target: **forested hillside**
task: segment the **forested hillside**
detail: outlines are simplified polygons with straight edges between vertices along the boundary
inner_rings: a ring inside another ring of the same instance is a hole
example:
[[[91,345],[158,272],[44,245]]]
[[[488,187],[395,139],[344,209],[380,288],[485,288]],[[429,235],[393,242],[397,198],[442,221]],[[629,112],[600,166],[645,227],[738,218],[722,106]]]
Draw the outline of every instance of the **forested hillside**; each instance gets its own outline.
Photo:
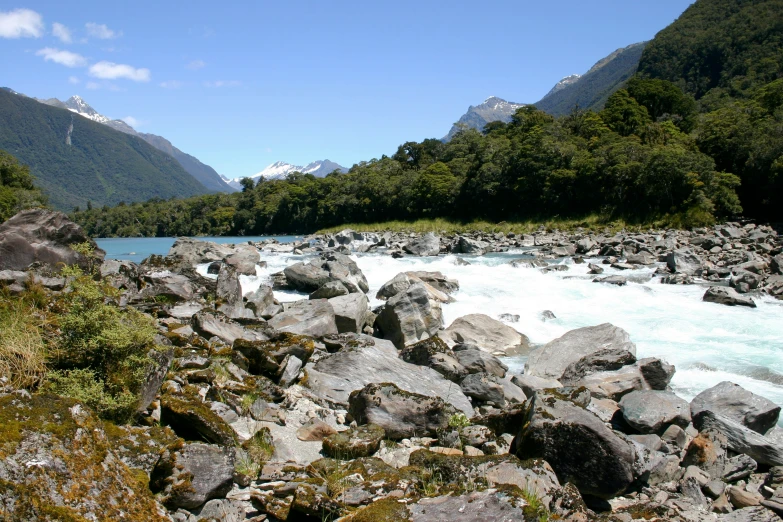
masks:
[[[446,143],[434,139],[403,144],[394,155],[356,164],[347,175],[332,175],[322,179],[296,174],[278,182],[246,183],[241,194],[205,196],[178,201],[162,201],[76,213],[75,218],[96,236],[125,235],[258,234],[273,232],[305,232],[346,223],[442,217],[458,220],[488,219],[493,221],[579,217],[594,214],[608,220],[618,218],[639,222],[658,220],[674,225],[700,225],[742,213],[761,220],[783,221],[783,0],[700,0],[644,48],[638,73],[607,99],[603,111],[574,110],[558,119],[530,105],[518,110],[510,123],[492,122],[483,131],[463,130]]]
[[[47,194],[53,207],[68,211],[77,206],[96,205],[115,205],[121,202],[143,201],[155,197],[184,197],[206,193],[207,189],[183,169],[175,159],[153,147],[139,138],[122,133],[62,109],[41,104],[34,100],[0,89],[0,150],[5,150],[29,167],[37,185]]]

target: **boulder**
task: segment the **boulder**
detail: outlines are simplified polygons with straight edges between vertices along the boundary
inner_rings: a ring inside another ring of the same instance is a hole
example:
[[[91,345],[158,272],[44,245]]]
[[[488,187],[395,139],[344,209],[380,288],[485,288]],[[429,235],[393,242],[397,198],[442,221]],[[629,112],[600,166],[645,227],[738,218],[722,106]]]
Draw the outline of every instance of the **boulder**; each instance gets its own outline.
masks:
[[[361,333],[366,322],[369,311],[369,301],[367,297],[364,293],[351,293],[346,295],[330,298],[328,301],[333,310],[338,333]]]
[[[691,419],[690,409],[688,403],[671,392],[651,390],[637,390],[624,395],[620,401],[619,406],[625,420],[630,426],[640,433],[645,434],[662,434],[669,426],[673,424],[683,428],[687,427]]]
[[[256,248],[246,244],[236,246],[234,252],[224,258],[224,263],[235,268],[238,274],[252,276],[257,276],[256,267],[260,260],[260,254]]]
[[[667,265],[672,272],[693,276],[701,275],[702,267],[701,260],[692,251],[685,249],[680,249],[668,253],[665,260]]]
[[[413,240],[403,246],[403,250],[410,255],[421,256],[437,256],[440,252],[440,238],[432,233],[430,232],[419,238]]]
[[[197,288],[193,283],[190,278],[182,274],[173,273],[168,270],[151,270],[142,275],[143,287],[140,292],[135,298],[148,301],[176,303],[189,301],[196,298]]]
[[[607,276],[600,277],[593,279],[593,283],[602,283],[609,284],[617,286],[623,286],[627,284],[627,278],[623,276],[617,275],[611,275]]]
[[[409,273],[400,273],[381,287],[376,294],[376,299],[387,299],[395,296],[407,290],[414,284],[422,284],[426,289],[430,299],[442,303],[450,303],[455,300],[449,296],[447,292],[443,291],[415,275],[417,272],[407,272]],[[428,274],[425,272],[418,272],[421,274]],[[426,278],[431,281],[431,278]]]
[[[634,480],[633,467],[635,455],[631,446],[608,428],[597,416],[578,405],[559,396],[539,392],[525,405],[529,408],[528,417],[529,421],[521,425],[512,444],[512,452],[521,459],[540,458],[549,463],[561,483],[572,482],[582,494],[608,499],[623,493]]]
[[[571,364],[565,369],[559,381],[568,386],[573,385],[585,377],[600,372],[607,372],[616,370],[636,362],[636,356],[628,350],[622,349],[609,348],[596,351],[585,356],[579,360]]]
[[[595,398],[602,399],[610,399],[618,402],[625,395],[636,390],[645,390],[650,389],[638,365],[628,365],[616,370],[596,372],[591,374],[576,382],[575,386],[585,387]]]
[[[87,271],[93,264],[98,265],[103,261],[105,254],[92,239],[88,237],[80,226],[73,222],[63,213],[44,209],[33,209],[20,212],[0,225],[0,270],[25,270],[33,263],[40,263],[55,268],[60,264],[68,265],[77,264]],[[88,243],[94,254],[90,257],[73,249],[73,245]]]
[[[637,361],[637,365],[643,375],[644,379],[651,389],[656,390],[666,390],[675,372],[675,367],[657,358],[645,358]]]
[[[192,317],[193,329],[208,339],[215,336],[227,343],[231,344],[237,339],[244,339],[250,341],[263,340],[267,340],[268,336],[261,331],[257,330],[249,330],[244,328],[240,325],[224,317],[219,317],[210,313],[204,312],[198,312]]]
[[[525,374],[521,375],[513,375],[511,378],[511,382],[520,388],[529,397],[535,394],[539,390],[550,388],[560,388],[564,385],[555,379],[547,379]]]
[[[511,327],[484,314],[470,314],[457,319],[447,328],[443,332],[439,332],[438,336],[451,346],[459,344],[471,344],[477,346],[481,349],[495,355],[507,356],[527,353],[530,348],[529,339]]]
[[[722,287],[714,286],[707,289],[702,299],[703,301],[732,306],[744,306],[754,308],[756,308],[756,305],[752,298],[739,295],[736,290],[728,287]]]
[[[365,293],[370,289],[364,275],[353,260],[345,255],[337,253],[322,254],[320,258],[314,259],[306,263],[300,262],[288,267],[283,271],[288,286],[299,291],[311,293],[317,290],[325,284],[334,281],[339,281],[350,293]]]
[[[693,425],[700,431],[714,430],[726,436],[728,448],[736,453],[741,453],[749,456],[759,463],[771,466],[778,466],[783,465],[783,446],[775,440],[766,437],[746,427],[740,423],[726,416],[707,410],[701,410],[693,415]]]
[[[231,490],[233,483],[235,452],[234,447],[221,447],[213,445],[195,443],[186,445],[180,449],[172,449],[164,452],[151,474],[150,481],[150,488],[153,492],[161,494],[164,504],[171,509],[181,508],[190,509],[198,508],[211,499],[222,498]]]
[[[105,423],[83,404],[73,399],[42,393],[19,392],[0,396],[0,445],[2,449],[0,464],[0,517],[5,521],[72,520],[139,520],[161,522],[171,520],[140,477],[146,477],[150,459],[154,465],[160,447],[151,438],[142,436],[143,429],[133,428],[133,435],[119,427]],[[127,452],[134,455],[131,469],[124,462],[125,446],[131,446],[130,439],[140,443]]]
[[[324,299],[315,300],[300,300],[286,305],[284,311],[269,319],[268,324],[276,330],[314,337],[322,337],[327,335],[339,333],[337,327],[334,309],[328,300]]]
[[[353,348],[346,348],[336,353],[323,357],[316,363],[307,365],[305,369],[307,375],[305,384],[316,396],[343,407],[347,406],[351,392],[364,388],[367,384],[392,382],[402,390],[430,397],[439,397],[470,417],[474,414],[471,403],[456,384],[446,379],[433,369],[408,363],[399,358],[397,350],[391,342],[362,335],[359,340],[367,343],[359,343]]]
[[[435,271],[410,271],[405,273],[409,278],[413,278],[423,282],[441,292],[447,294],[451,294],[459,290],[459,283],[457,280],[446,277],[441,272]]]
[[[168,253],[169,257],[177,257],[190,266],[208,262],[219,261],[232,254],[233,250],[232,246],[228,245],[219,244],[212,242],[187,238],[178,238],[174,243]]]
[[[371,456],[379,450],[380,446],[386,435],[383,429],[376,425],[371,424],[359,426],[330,435],[323,439],[323,452],[326,456],[348,460]]]
[[[163,394],[161,401],[161,422],[169,426],[181,437],[188,440],[204,440],[226,446],[232,446],[236,444],[236,437],[231,427],[207,405],[194,398],[181,395]]]
[[[373,424],[381,427],[389,438],[397,440],[405,438],[437,435],[438,431],[447,427],[451,416],[457,413],[456,409],[439,397],[433,397],[404,391],[391,383],[372,383],[359,390],[353,391],[349,398],[348,412],[358,424]]]
[[[309,295],[309,299],[329,299],[335,297],[347,295],[350,293],[343,283],[339,281],[329,281],[313,292]]]
[[[484,255],[489,245],[483,241],[479,241],[462,236],[460,236],[457,243],[457,248],[455,253],[460,253],[472,255]]]
[[[505,406],[505,395],[503,386],[497,382],[497,378],[488,374],[473,373],[467,376],[460,382],[460,386],[464,394],[472,398],[481,403],[490,402],[500,407]]]
[[[487,373],[498,377],[503,378],[509,368],[493,355],[472,344],[459,344],[454,346],[453,353],[458,362],[466,369],[468,373]]]
[[[443,321],[440,303],[431,300],[425,287],[422,283],[417,283],[388,300],[379,313],[375,323],[383,338],[390,340],[400,349],[409,344],[414,343],[432,336],[442,327]]]
[[[283,310],[282,306],[275,298],[271,286],[261,284],[256,291],[247,293],[244,297],[247,302],[246,307],[252,311],[257,318],[269,319],[270,318]]]
[[[544,378],[560,380],[567,369],[572,365],[581,361],[596,352],[602,352],[605,356],[612,351],[619,353],[626,351],[635,356],[636,347],[630,340],[629,334],[622,329],[608,323],[573,330],[539,348],[532,350],[524,368],[526,374]]]
[[[302,441],[322,441],[325,438],[338,432],[331,426],[318,418],[313,418],[305,424],[298,428],[296,432],[297,438]]]
[[[217,310],[223,313],[230,318],[235,319],[250,318],[254,318],[256,314],[251,310],[245,309],[240,282],[238,276],[237,270],[231,265],[223,263],[218,274],[217,283],[216,299],[219,304]]]
[[[400,358],[406,362],[417,365],[430,367],[451,381],[457,382],[467,375],[469,372],[456,358],[454,353],[441,339],[436,336],[408,346],[401,351]]]
[[[717,385],[702,392],[693,399],[690,406],[691,412],[694,416],[705,409],[727,417],[760,434],[765,434],[777,424],[781,408],[770,400],[754,394],[738,385],[727,381],[723,381]]]

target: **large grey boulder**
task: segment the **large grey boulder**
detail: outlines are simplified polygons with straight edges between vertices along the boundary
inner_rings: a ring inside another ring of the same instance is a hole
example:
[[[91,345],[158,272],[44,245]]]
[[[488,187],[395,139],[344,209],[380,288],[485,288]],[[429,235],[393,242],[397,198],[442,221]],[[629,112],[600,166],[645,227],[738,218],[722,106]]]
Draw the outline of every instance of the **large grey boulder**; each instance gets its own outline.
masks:
[[[637,364],[624,366],[618,370],[603,371],[590,374],[575,383],[574,386],[581,387],[585,387],[596,399],[610,399],[618,402],[623,396],[637,390],[648,390],[651,388],[644,378],[644,376]]]
[[[387,301],[376,318],[375,325],[384,338],[392,341],[400,349],[409,344],[414,343],[432,336],[443,326],[442,310],[439,302],[430,299],[428,292],[422,283],[412,284],[407,290],[396,295]]]
[[[232,254],[233,250],[232,246],[188,238],[178,238],[174,243],[168,253],[169,257],[179,257],[181,260],[190,265],[195,265],[208,262],[219,261]]]
[[[398,440],[415,436],[432,436],[448,426],[449,418],[458,411],[441,398],[403,391],[392,383],[372,383],[359,390],[352,392],[349,398],[348,412],[358,424],[374,424],[384,429],[387,437]]]
[[[316,363],[310,363],[305,368],[307,376],[305,384],[315,395],[342,407],[347,406],[350,393],[372,383],[392,382],[402,390],[430,397],[439,397],[459,410],[469,416],[473,415],[472,405],[456,384],[446,379],[436,371],[428,367],[408,363],[399,358],[397,350],[389,341],[360,335],[355,348],[345,348],[338,352],[322,358]]]
[[[569,365],[565,370],[560,380],[565,385],[573,385],[585,377],[600,372],[607,372],[616,370],[636,362],[636,358],[634,354],[627,350],[610,348],[596,351]]]
[[[338,333],[334,309],[328,300],[323,299],[311,300],[304,299],[287,304],[284,311],[269,319],[268,324],[276,330],[315,337],[320,337]]]
[[[228,344],[232,344],[237,339],[244,339],[249,341],[268,340],[268,336],[261,331],[247,329],[225,317],[219,317],[213,314],[201,311],[192,316],[193,329],[208,339],[214,336],[219,338]]]
[[[482,350],[477,346],[469,344],[459,344],[454,347],[453,352],[456,359],[469,373],[486,373],[502,378],[506,375],[509,368],[493,355],[487,352]]]
[[[247,302],[246,307],[254,312],[255,316],[258,318],[268,319],[275,315],[283,310],[282,306],[275,298],[271,286],[261,284],[256,291],[247,293],[244,297]]]
[[[235,268],[239,274],[253,276],[257,275],[256,267],[260,260],[260,254],[256,248],[249,245],[237,245],[232,253],[225,257],[224,263]]]
[[[539,390],[550,388],[560,388],[564,385],[555,379],[547,379],[525,374],[521,375],[513,375],[510,380],[513,384],[519,387],[529,397],[535,394]]]
[[[746,427],[739,422],[720,414],[707,410],[701,410],[693,415],[693,424],[701,432],[709,430],[714,430],[724,435],[728,442],[728,448],[737,453],[748,455],[758,463],[773,466],[783,465],[783,445],[774,439],[766,437]]]
[[[252,310],[245,309],[242,292],[237,270],[234,266],[223,263],[220,268],[217,280],[217,284],[216,299],[219,304],[217,310],[223,313],[227,316],[233,319],[254,318],[255,316]]]
[[[438,336],[451,346],[459,344],[472,344],[489,353],[502,356],[523,354],[528,352],[530,345],[527,337],[504,323],[484,314],[469,314],[453,321],[451,325],[442,332],[438,332]]]
[[[334,312],[336,325],[339,333],[361,333],[366,322],[369,311],[369,301],[367,297],[364,293],[351,293],[346,295],[330,298],[328,301]]]
[[[732,306],[744,306],[752,308],[756,308],[756,305],[752,298],[741,296],[734,288],[713,286],[707,289],[702,299],[703,301]]]
[[[188,276],[164,270],[155,270],[147,271],[142,277],[143,283],[143,287],[135,299],[146,300],[158,302],[162,301],[173,302],[184,302],[192,300],[197,294],[197,288]]]
[[[761,434],[765,434],[777,424],[781,408],[770,400],[755,394],[734,383],[723,381],[717,385],[702,392],[693,399],[690,404],[691,414],[695,415],[704,410],[708,410],[727,417]]]
[[[165,505],[171,509],[181,508],[196,509],[212,499],[224,497],[232,489],[233,481],[235,451],[233,447],[224,447],[213,445],[195,443],[186,445],[180,449],[169,449],[163,454],[153,470],[150,479],[150,487],[153,492],[161,494]]]
[[[427,366],[435,370],[449,380],[454,382],[458,382],[470,372],[457,360],[454,352],[440,339],[436,336],[405,347],[400,353],[400,358],[409,363],[422,366]]]
[[[486,242],[475,240],[460,235],[457,245],[457,253],[460,253],[472,255],[484,255],[489,246]]]
[[[527,417],[528,421],[520,425],[519,430],[512,444],[512,450],[520,459],[541,458],[548,462],[556,473],[560,483],[572,482],[582,494],[608,499],[623,493],[634,480],[633,468],[635,455],[631,445],[611,431],[598,417],[581,406],[559,396],[539,392],[529,400]]]
[[[702,267],[701,260],[692,251],[685,249],[682,249],[670,252],[666,256],[666,263],[670,270],[675,273],[680,273],[693,276],[696,275],[701,275]]]
[[[601,350],[606,356],[610,351],[621,353],[626,351],[635,356],[637,347],[630,340],[629,334],[622,329],[608,323],[573,330],[539,348],[531,351],[525,366],[525,374],[546,378],[560,380],[570,366]]]
[[[641,434],[662,434],[670,426],[674,424],[682,428],[686,428],[691,420],[690,408],[688,402],[670,392],[653,390],[637,390],[624,395],[620,401],[619,406],[624,418],[629,425]]]
[[[24,270],[35,262],[56,267],[61,263],[67,265],[77,264],[84,269],[89,269],[91,264],[100,265],[106,253],[97,247],[96,243],[88,237],[80,226],[73,222],[63,213],[42,209],[34,209],[20,212],[0,225],[0,270]],[[87,243],[93,250],[92,259],[72,249],[72,245]]]
[[[300,291],[310,293],[315,291],[328,282],[337,281],[343,284],[350,293],[366,293],[369,289],[366,278],[354,261],[348,256],[337,253],[328,253],[306,263],[300,262],[288,267],[283,271],[288,286]]]
[[[473,373],[468,375],[459,383],[464,394],[482,403],[490,402],[500,407],[505,406],[505,395],[503,386],[497,382],[497,378],[488,374]]]
[[[440,238],[432,233],[430,232],[421,237],[410,242],[403,246],[403,249],[406,253],[417,256],[437,256],[440,251]]]
[[[459,290],[459,282],[455,279],[450,278],[437,271],[409,271],[404,273],[409,277],[417,279],[446,294],[451,294]]]
[[[429,283],[432,282],[438,283],[431,278],[426,278],[431,282],[427,282],[423,279],[417,276],[415,271],[414,272],[400,273],[383,285],[376,294],[376,299],[388,299],[408,290],[413,284],[422,284],[427,291],[429,298],[440,303],[450,303],[455,300],[447,294],[449,293]]]

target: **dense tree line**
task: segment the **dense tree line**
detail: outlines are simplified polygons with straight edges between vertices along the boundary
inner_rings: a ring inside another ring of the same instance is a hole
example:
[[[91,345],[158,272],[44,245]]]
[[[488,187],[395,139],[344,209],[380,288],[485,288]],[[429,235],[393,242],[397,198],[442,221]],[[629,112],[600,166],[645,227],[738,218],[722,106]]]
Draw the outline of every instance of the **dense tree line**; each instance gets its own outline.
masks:
[[[47,201],[44,195],[34,185],[34,180],[27,167],[19,164],[16,158],[0,149],[0,223],[22,210],[35,207],[45,206]]]
[[[456,220],[517,220],[598,214],[643,222],[664,217],[676,223],[700,225],[742,211],[735,189],[740,183],[738,177],[717,167],[713,158],[700,150],[702,135],[695,101],[669,81],[635,79],[611,96],[602,112],[576,110],[559,120],[531,106],[519,109],[510,123],[492,122],[483,131],[463,130],[447,143],[432,139],[402,144],[392,156],[357,164],[346,174],[333,173],[322,179],[294,172],[285,180],[246,182],[241,193],[199,196],[183,200],[162,200],[75,212],[74,217],[94,236],[165,236],[206,234],[249,235],[285,232],[306,232],[350,222],[380,222],[390,220],[444,217]]]

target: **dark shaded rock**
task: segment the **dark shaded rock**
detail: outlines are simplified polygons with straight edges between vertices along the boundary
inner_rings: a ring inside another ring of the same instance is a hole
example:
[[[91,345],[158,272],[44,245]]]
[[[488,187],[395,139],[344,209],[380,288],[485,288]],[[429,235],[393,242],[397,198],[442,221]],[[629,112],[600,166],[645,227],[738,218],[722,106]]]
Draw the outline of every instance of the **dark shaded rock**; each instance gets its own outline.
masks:
[[[609,430],[598,417],[572,402],[558,398],[557,394],[540,392],[531,399],[529,406],[529,422],[519,427],[519,432],[512,444],[512,450],[520,459],[537,458],[545,459],[552,467],[561,483],[572,482],[582,494],[608,499],[621,494],[634,480],[633,469],[634,453],[630,445]]]
[[[458,411],[439,397],[431,397],[402,390],[394,384],[388,383],[376,384],[372,383],[350,394],[348,411],[358,424],[373,424],[381,427],[389,438],[398,439],[420,436],[435,435],[437,431],[446,427],[450,417]]]
[[[752,298],[740,296],[733,288],[723,287],[712,286],[706,291],[702,299],[703,301],[732,306],[744,306],[754,308],[756,308],[756,305]]]
[[[192,509],[200,507],[209,500],[223,497],[231,490],[233,483],[235,451],[233,447],[221,447],[205,444],[188,444],[180,449],[167,450],[161,457],[150,477],[150,488],[153,492],[162,494],[164,504],[171,509],[181,508]]]
[[[610,275],[608,276],[600,277],[593,279],[593,283],[603,283],[610,284],[618,286],[623,286],[627,284],[627,278],[623,276],[617,275]]]
[[[622,397],[619,403],[623,416],[628,424],[642,434],[662,434],[670,425],[674,424],[683,428],[687,427],[691,419],[689,403],[670,392],[649,390],[650,391],[634,391]]]
[[[560,380],[564,385],[573,385],[585,377],[594,373],[605,371],[611,371],[619,369],[627,365],[635,363],[636,359],[635,355],[626,349],[622,348],[609,348],[594,352],[569,365],[565,370]]]
[[[645,358],[637,361],[637,365],[650,388],[654,390],[665,390],[668,386],[675,372],[675,367],[657,358]]]
[[[488,374],[473,373],[465,377],[459,384],[464,394],[480,402],[490,402],[498,406],[503,406],[506,402],[503,388],[496,380],[496,378]]]
[[[403,349],[399,356],[404,360],[409,363],[421,366],[427,366],[433,369],[451,381],[457,382],[468,374],[468,370],[455,358],[455,355],[449,347],[438,337],[431,337]]]
[[[477,346],[472,344],[456,344],[453,349],[454,356],[465,369],[469,373],[485,373],[503,378],[508,370],[508,367],[504,364],[495,356],[481,349]]]
[[[781,408],[772,402],[747,390],[736,384],[725,381],[702,392],[691,401],[691,410],[692,416],[703,410],[708,410],[727,417],[763,435],[777,424]]]
[[[169,426],[181,437],[188,440],[204,440],[226,446],[232,446],[236,444],[236,435],[228,424],[205,404],[194,398],[164,394],[161,399],[161,422]]]
[[[42,209],[33,209],[20,212],[0,225],[0,270],[25,270],[33,263],[39,263],[56,269],[60,263],[67,265],[77,264],[87,271],[94,265],[100,265],[105,255],[104,251],[98,248],[96,243],[88,237],[80,226],[73,222],[63,213]],[[72,249],[73,245],[87,243],[93,250],[94,254],[90,258]]]

